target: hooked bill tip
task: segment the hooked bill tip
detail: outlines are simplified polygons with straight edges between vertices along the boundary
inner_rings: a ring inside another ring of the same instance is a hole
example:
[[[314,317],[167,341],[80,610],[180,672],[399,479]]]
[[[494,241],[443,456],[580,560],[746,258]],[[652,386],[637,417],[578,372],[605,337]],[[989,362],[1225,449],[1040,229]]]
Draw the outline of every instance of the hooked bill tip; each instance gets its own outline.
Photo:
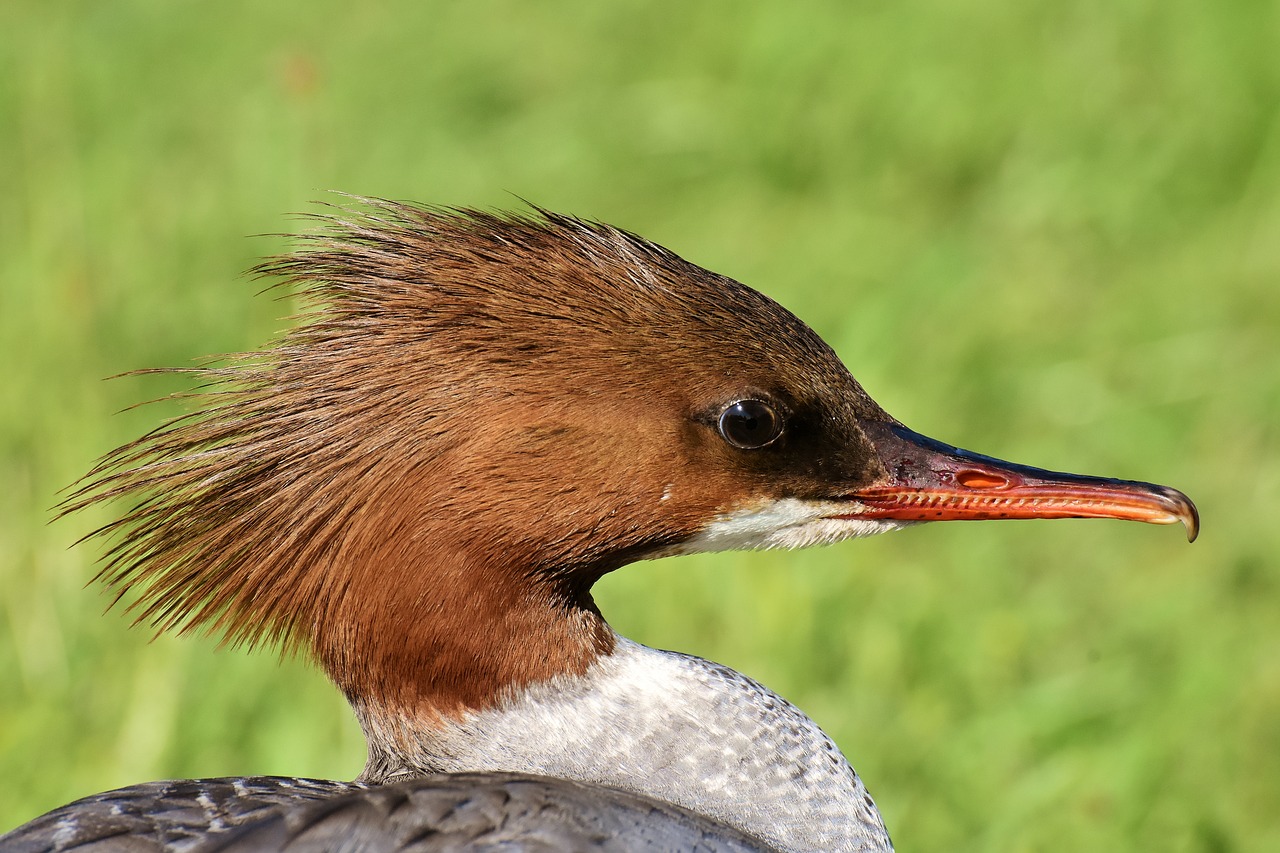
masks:
[[[1166,523],[1182,523],[1185,529],[1188,542],[1194,542],[1198,536],[1200,524],[1198,510],[1193,502],[1183,492],[1167,487],[1162,487],[1162,496],[1167,503],[1170,515]]]

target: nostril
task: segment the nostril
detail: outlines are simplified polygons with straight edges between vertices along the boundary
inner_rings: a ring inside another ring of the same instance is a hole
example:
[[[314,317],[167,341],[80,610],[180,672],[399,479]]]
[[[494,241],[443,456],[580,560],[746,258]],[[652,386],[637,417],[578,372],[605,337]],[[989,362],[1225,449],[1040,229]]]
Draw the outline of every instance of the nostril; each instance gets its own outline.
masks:
[[[994,489],[1005,488],[1011,485],[1010,481],[1003,477],[991,473],[973,470],[959,472],[955,475],[957,483],[964,487],[974,489]]]

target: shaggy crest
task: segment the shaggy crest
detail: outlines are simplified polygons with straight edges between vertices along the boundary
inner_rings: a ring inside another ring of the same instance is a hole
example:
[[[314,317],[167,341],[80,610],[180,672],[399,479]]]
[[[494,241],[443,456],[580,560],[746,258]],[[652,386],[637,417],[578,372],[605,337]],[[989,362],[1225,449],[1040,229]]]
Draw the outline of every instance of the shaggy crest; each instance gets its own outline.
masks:
[[[204,390],[180,395],[196,408],[104,457],[59,507],[63,515],[100,502],[123,498],[137,501],[127,514],[84,538],[111,537],[98,578],[121,597],[135,596],[128,610],[160,631],[204,629],[234,644],[281,643],[287,650],[308,639],[316,626],[298,625],[300,595],[332,596],[314,570],[341,561],[347,533],[371,504],[387,499],[385,463],[438,452],[437,413],[415,405],[413,391],[438,386],[428,377],[443,366],[423,361],[425,338],[465,323],[472,352],[455,352],[443,337],[430,341],[458,382],[483,383],[483,369],[501,353],[460,366],[453,358],[479,355],[484,346],[534,357],[540,347],[518,341],[509,322],[520,311],[554,319],[571,313],[575,323],[613,324],[636,288],[662,287],[665,268],[693,267],[666,250],[618,229],[540,210],[533,216],[431,208],[363,198],[365,208],[309,217],[323,226],[289,254],[266,260],[252,270],[253,276],[280,278],[275,286],[292,285],[305,306],[298,325],[262,352],[227,355],[219,366],[169,371],[196,375]],[[572,296],[611,286],[630,291],[586,300]],[[516,292],[503,280],[515,274],[529,284]]]

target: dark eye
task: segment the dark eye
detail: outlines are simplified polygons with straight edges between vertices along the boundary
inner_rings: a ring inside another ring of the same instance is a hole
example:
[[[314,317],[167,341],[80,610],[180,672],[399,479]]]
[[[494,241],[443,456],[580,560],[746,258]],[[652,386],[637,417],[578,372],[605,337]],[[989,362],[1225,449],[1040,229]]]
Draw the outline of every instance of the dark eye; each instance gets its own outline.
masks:
[[[770,405],[762,401],[747,399],[730,404],[719,416],[718,427],[722,436],[729,444],[741,449],[755,449],[764,447],[776,440],[781,435],[783,428],[783,419]]]

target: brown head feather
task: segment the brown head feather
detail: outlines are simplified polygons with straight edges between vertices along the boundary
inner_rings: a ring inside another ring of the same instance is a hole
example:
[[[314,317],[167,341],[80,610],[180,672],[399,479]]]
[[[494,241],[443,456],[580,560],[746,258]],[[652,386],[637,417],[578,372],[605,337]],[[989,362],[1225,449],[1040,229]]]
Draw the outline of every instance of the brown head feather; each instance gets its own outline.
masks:
[[[531,217],[430,209],[372,200],[362,211],[340,211],[294,253],[263,263],[255,272],[294,284],[307,307],[300,324],[266,350],[195,372],[208,386],[195,396],[198,409],[109,454],[64,505],[65,512],[117,497],[139,501],[125,516],[93,534],[115,537],[99,577],[159,630],[201,628],[234,642],[310,649],[351,699],[446,713],[490,703],[506,689],[567,671],[581,671],[614,640],[591,601],[589,587],[601,574],[687,538],[725,506],[725,496],[788,489],[788,471],[741,471],[696,417],[701,406],[762,390],[796,407],[841,396],[852,381],[829,349],[802,323],[762,295],[623,231],[541,211]],[[862,416],[881,417],[873,403],[854,400]],[[836,432],[848,418],[822,417]],[[858,436],[836,435],[855,447]]]

